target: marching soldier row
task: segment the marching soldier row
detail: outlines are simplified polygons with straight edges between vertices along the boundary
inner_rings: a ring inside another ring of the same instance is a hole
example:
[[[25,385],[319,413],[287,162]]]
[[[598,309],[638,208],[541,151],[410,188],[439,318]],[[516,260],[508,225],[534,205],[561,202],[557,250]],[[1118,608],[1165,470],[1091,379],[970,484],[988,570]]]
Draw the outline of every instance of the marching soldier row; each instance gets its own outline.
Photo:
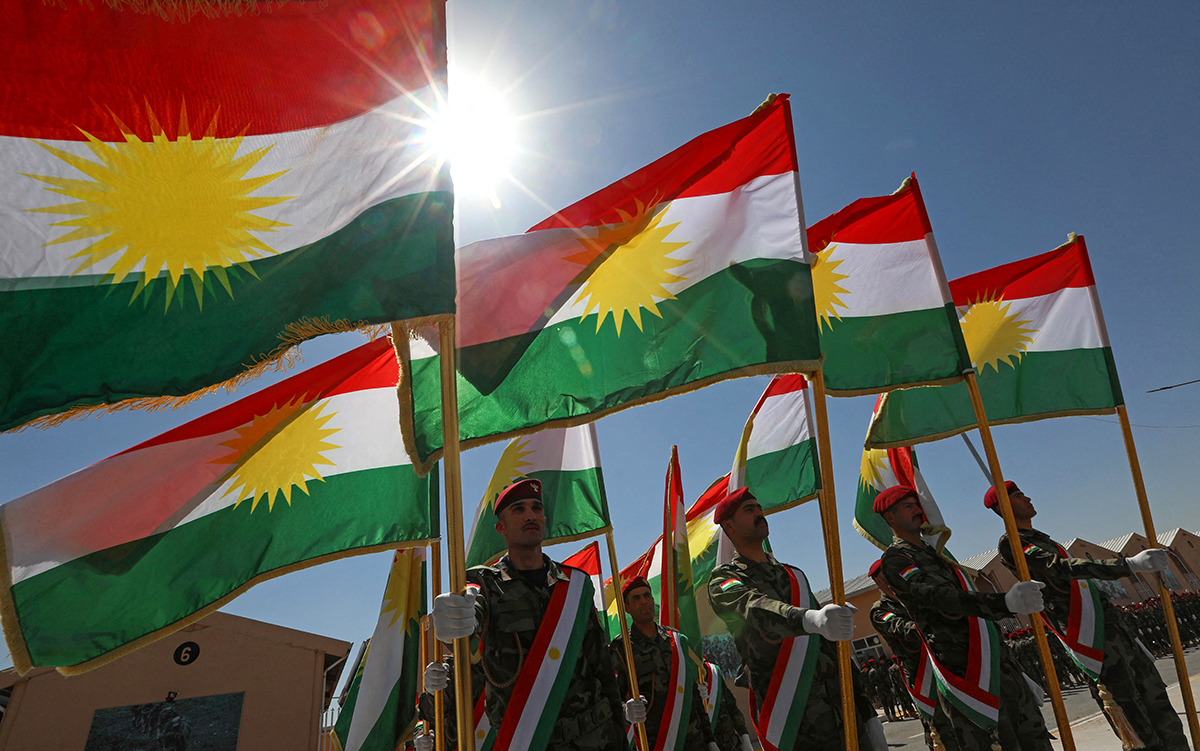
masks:
[[[434,603],[434,625],[441,640],[471,637],[477,748],[624,749],[633,741],[632,725],[643,723],[654,750],[745,751],[753,746],[745,722],[716,666],[706,663],[697,676],[685,635],[655,623],[656,604],[646,579],[627,581],[621,593],[633,623],[630,635],[639,696],[629,696],[622,639],[607,646],[587,574],[552,562],[540,549],[546,530],[539,482],[527,478],[502,491],[494,506],[497,531],[507,540],[508,554],[494,565],[470,569],[467,594],[441,594]],[[1032,527],[1033,503],[1008,483],[1033,581],[1016,583],[1007,593],[976,592],[968,574],[920,537],[925,517],[916,490],[898,485],[879,494],[874,507],[894,530],[894,541],[871,571],[882,595],[870,618],[899,661],[905,698],[919,709],[931,748],[1012,751],[1052,748],[1033,683],[994,623],[1018,614],[1041,614],[1083,673],[1114,697],[1147,749],[1186,750],[1188,744],[1153,663],[1122,625],[1115,609],[1089,580],[1165,569],[1165,552],[1150,549],[1128,559],[1092,562],[1069,558],[1058,544]],[[818,605],[802,570],[778,561],[763,548],[770,526],[759,503],[746,488],[728,492],[713,513],[736,552],[731,561],[715,568],[706,587],[710,603],[733,637],[750,691],[751,721],[761,745],[769,751],[843,749],[843,722],[855,722],[863,749],[886,750],[881,724],[857,671],[853,671],[855,717],[843,717],[836,643],[852,638],[854,606]],[[425,670],[427,691],[449,689],[449,667],[435,662]],[[886,667],[878,665],[871,683],[895,692]],[[456,736],[449,701],[443,728],[451,749]],[[999,551],[1012,566],[1006,538],[1001,538]],[[432,748],[432,737],[421,736],[416,748]],[[994,489],[984,500],[988,508],[997,508]],[[424,701],[423,712],[429,720],[431,701]],[[1079,629],[1081,607],[1087,627]]]

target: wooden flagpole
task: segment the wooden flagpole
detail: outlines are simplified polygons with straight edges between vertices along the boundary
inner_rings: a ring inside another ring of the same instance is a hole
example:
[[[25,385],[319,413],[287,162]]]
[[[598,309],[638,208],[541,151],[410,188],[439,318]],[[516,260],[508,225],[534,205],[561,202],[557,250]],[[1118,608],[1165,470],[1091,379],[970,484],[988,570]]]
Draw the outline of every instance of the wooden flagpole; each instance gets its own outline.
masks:
[[[461,478],[456,370],[455,318],[448,317],[439,323],[439,353],[441,381],[445,510],[447,553],[451,593],[464,594],[466,586],[466,574],[462,511]],[[458,739],[459,751],[475,751],[469,637],[463,637],[453,641]]]
[[[442,593],[441,568],[440,539],[436,539],[430,542],[431,561],[430,565],[432,597],[436,597]],[[438,691],[434,693],[435,707],[435,751],[445,751],[444,723],[445,712],[444,707],[444,691]],[[440,662],[442,661],[442,650],[436,638],[436,633],[431,616],[429,624],[429,633],[433,658]]]
[[[1183,650],[1169,590],[1166,586],[1162,575],[1156,575],[1165,620],[1170,638],[1175,667],[1177,672],[1187,720],[1194,748],[1200,749],[1200,724],[1183,654]],[[1147,540],[1151,548],[1160,547],[1156,535],[1143,477],[1125,404],[1120,404],[1117,410]]]
[[[1007,537],[1020,581],[1027,582],[1031,580],[1007,490],[978,387],[973,370],[966,373],[966,380],[979,431],[990,470],[992,483],[997,492]],[[1029,620],[1033,631],[1044,673],[1064,751],[1075,751],[1075,745],[1063,702],[1060,687],[1041,617],[1030,616]]]
[[[611,524],[605,532],[610,560],[610,567],[612,574],[614,601],[617,606],[619,625],[625,652],[627,672],[632,696],[638,698],[640,694],[624,606],[620,570],[616,554],[612,528]],[[643,750],[650,749],[644,723],[636,723],[638,738]]]
[[[822,488],[818,496],[827,563],[830,580],[832,602],[838,605],[846,605],[838,525],[824,382],[822,369],[818,369],[810,376],[817,427],[818,449]],[[857,717],[852,683],[850,643],[839,641],[837,647],[842,706],[842,713],[846,750],[855,751],[859,748],[857,736]]]

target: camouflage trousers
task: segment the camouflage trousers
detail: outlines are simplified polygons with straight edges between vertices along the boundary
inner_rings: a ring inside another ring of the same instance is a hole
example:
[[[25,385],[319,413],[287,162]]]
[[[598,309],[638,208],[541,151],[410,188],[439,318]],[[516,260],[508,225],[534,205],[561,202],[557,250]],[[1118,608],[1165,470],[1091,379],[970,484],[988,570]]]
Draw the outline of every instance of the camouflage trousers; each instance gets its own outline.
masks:
[[[792,751],[844,751],[845,747],[844,729],[842,722],[843,715],[840,688],[835,675],[833,681],[823,682],[814,679],[812,688]],[[860,749],[866,747],[866,731],[863,723],[866,718],[862,717],[860,712],[856,712],[857,734]]]
[[[1017,664],[1014,660],[1004,659],[1001,663],[999,725],[997,731],[1000,746],[1003,751],[1052,751],[1051,741],[1041,711],[1031,690]],[[943,696],[939,696],[941,707],[946,714],[954,734],[951,738],[941,735],[948,750],[958,748],[962,751],[991,751],[993,740],[992,732],[979,727],[946,700]]]
[[[946,751],[959,751],[955,736],[954,726],[939,704],[935,709],[935,713],[931,722],[924,715],[920,715],[920,721],[924,730],[924,739],[928,748],[932,751],[935,747],[932,731],[936,731],[939,739]]]
[[[1105,654],[1100,681],[1112,695],[1143,742],[1147,751],[1187,751],[1189,747],[1180,718],[1168,699],[1165,685],[1154,663],[1123,629],[1109,625],[1106,629]]]

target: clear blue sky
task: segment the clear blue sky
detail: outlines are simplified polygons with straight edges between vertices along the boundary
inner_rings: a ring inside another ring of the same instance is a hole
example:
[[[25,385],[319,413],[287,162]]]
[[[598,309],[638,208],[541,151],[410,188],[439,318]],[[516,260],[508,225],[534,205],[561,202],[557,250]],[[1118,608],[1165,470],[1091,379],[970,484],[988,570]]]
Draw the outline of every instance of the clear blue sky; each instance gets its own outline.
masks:
[[[546,205],[509,183],[498,187],[499,210],[480,195],[459,195],[456,222],[460,243],[524,229],[707,130],[748,114],[770,91],[791,93],[806,214],[809,224],[862,196],[890,193],[911,170],[918,174],[949,278],[1052,249],[1072,231],[1086,235],[1130,414],[1135,423],[1158,426],[1200,426],[1200,384],[1150,395],[1147,390],[1200,377],[1200,322],[1195,301],[1200,273],[1200,187],[1200,6],[1193,2],[1125,3],[779,3],[570,1],[547,3],[450,0],[449,45],[452,69],[502,88],[519,121],[512,174]],[[641,554],[655,538],[669,447],[679,444],[686,493],[693,498],[728,468],[745,418],[766,383],[760,378],[735,381],[606,418],[597,425],[621,563]],[[1118,426],[1097,419],[1071,418],[996,429],[1002,465],[1039,506],[1038,525],[1061,540],[1079,536],[1098,542],[1141,527]],[[376,618],[390,558],[384,553],[321,566],[261,585],[226,607],[229,612],[348,640],[369,637]],[[0,502],[9,500],[236,398],[218,394],[177,412],[119,414],[53,429],[0,436]],[[950,545],[962,557],[994,547],[1002,524],[979,504],[987,484],[959,438],[919,448],[920,465],[954,532]],[[1135,430],[1158,529],[1200,529],[1194,447],[1200,428]],[[862,573],[878,553],[850,525],[861,447],[874,397],[830,400],[830,421],[846,576]],[[776,555],[805,569],[816,589],[828,584],[817,510],[812,504],[771,518]],[[501,451],[493,445],[463,454],[468,520]],[[305,366],[318,363],[363,341],[349,335],[315,340],[304,346]],[[573,544],[550,549],[560,559],[578,547]]]

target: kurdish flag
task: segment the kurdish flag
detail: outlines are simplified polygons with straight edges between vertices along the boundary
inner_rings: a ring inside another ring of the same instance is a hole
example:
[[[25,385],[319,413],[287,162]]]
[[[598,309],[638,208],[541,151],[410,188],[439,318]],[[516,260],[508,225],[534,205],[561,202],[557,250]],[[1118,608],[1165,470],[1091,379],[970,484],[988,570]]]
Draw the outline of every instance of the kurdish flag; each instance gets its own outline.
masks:
[[[748,487],[767,513],[784,509],[816,497],[820,484],[820,475],[807,380],[800,374],[775,375],[752,411],[744,429],[728,484],[731,488]]]
[[[602,533],[611,527],[600,462],[595,426],[589,424],[515,438],[506,446],[476,511],[466,553],[466,565],[471,566],[488,564],[506,553],[505,539],[495,530],[494,504],[500,492],[521,478],[540,479],[546,524],[546,544],[572,541]]]
[[[778,95],[748,117],[702,135],[646,167],[546,219],[523,235],[485,240],[457,250],[460,431],[463,449],[541,429],[586,423],[617,410],[699,388],[721,380],[760,373],[815,370],[820,358],[813,293],[804,235],[790,109],[786,95]],[[435,334],[421,329],[402,351],[405,442],[421,463],[433,460],[442,450],[439,363]]]
[[[278,4],[262,12],[171,21],[115,3],[48,3],[0,0],[0,67],[6,77],[0,98],[0,325],[0,431],[27,424],[50,425],[95,409],[178,406],[217,386],[229,387],[292,363],[295,344],[318,334],[358,329],[395,320],[454,313],[452,201],[447,172],[422,139],[445,75],[444,3],[437,0],[335,0]]]
[[[697,607],[696,590],[691,563],[689,531],[687,526],[681,474],[677,446],[673,446],[667,474],[664,507],[664,529],[662,539],[670,541],[670,545],[664,548],[665,577],[660,575],[660,623],[683,633],[688,639],[687,656],[698,669],[703,661],[700,623]]]
[[[914,174],[893,195],[860,199],[807,229],[809,248],[814,254],[812,278],[821,330],[821,346],[826,358],[823,369],[826,388],[835,396],[870,394],[922,383],[947,383],[961,380],[969,362],[918,183]]]
[[[872,511],[875,497],[886,488],[900,484],[917,489],[928,526],[922,530],[922,537],[939,551],[943,551],[944,546],[951,533],[945,522],[928,486],[921,475],[914,450],[910,447],[891,449],[863,449],[855,507],[854,526],[862,536],[882,550],[886,550],[892,544],[893,532],[881,515]],[[882,395],[877,399],[876,411],[886,397]]]
[[[598,542],[592,542],[576,553],[561,561],[562,565],[578,568],[586,572],[591,580],[594,591],[593,601],[597,614],[603,613],[605,609],[602,592],[600,558],[599,546]]]
[[[1073,233],[1066,244],[1052,251],[957,279],[949,283],[990,424],[1010,424],[1061,416],[1114,413],[1123,400],[1084,238]],[[976,421],[965,384],[913,389],[887,395],[872,422],[867,441],[868,446],[886,447],[931,441],[961,433],[976,427]]]
[[[67,675],[83,672],[168,635],[216,610],[258,582],[330,560],[397,547],[423,545],[437,536],[437,476],[417,477],[398,434],[397,363],[391,342],[380,338],[0,506],[4,558],[0,571],[0,619],[16,668],[23,674],[35,666],[54,666]]]
[[[361,669],[354,677],[344,705],[335,725],[335,732],[344,751],[394,751],[411,735],[417,718],[418,676],[423,668],[420,652],[420,624],[426,610],[425,572],[426,559],[424,547],[396,551],[385,590],[380,614]]]

